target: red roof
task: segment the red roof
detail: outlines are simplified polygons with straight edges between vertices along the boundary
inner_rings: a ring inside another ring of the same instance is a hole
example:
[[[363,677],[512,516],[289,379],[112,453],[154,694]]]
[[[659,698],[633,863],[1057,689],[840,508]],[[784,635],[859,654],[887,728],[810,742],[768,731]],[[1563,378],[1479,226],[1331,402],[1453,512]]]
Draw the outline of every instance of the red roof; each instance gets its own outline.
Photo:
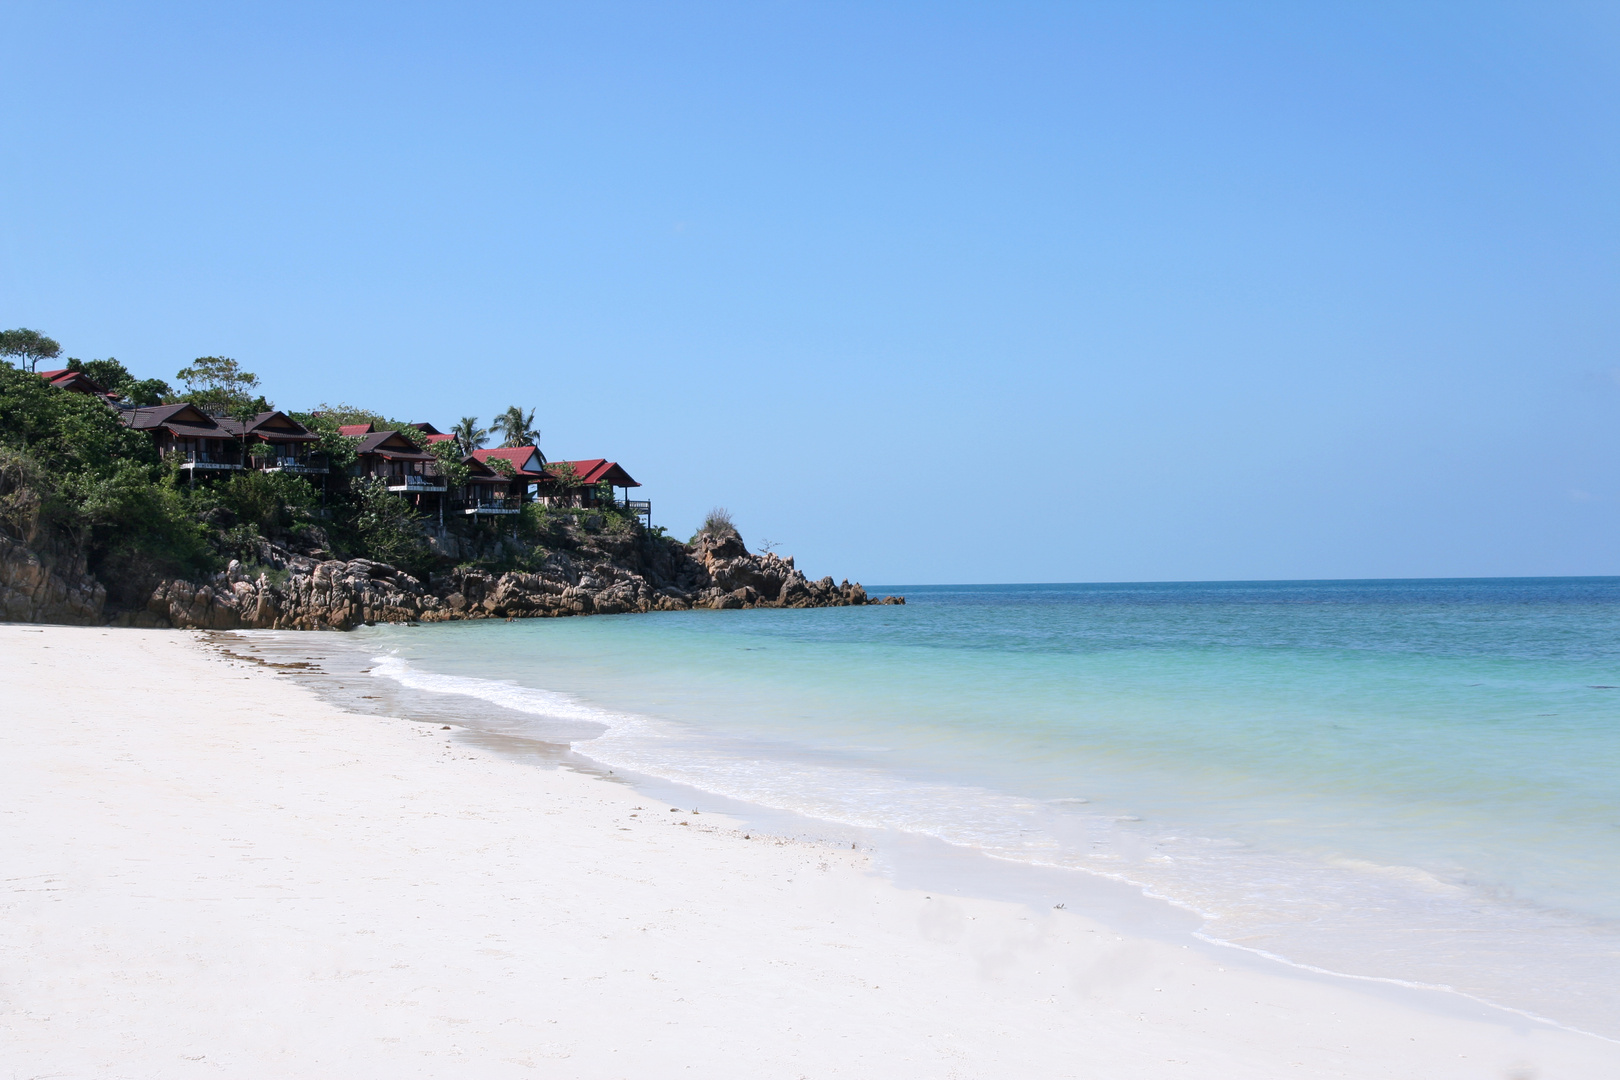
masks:
[[[555,464],[566,464],[572,467],[582,485],[590,485],[607,482],[616,487],[637,487],[642,486],[616,463],[605,459],[590,459],[580,461],[560,462]]]
[[[340,425],[338,429],[341,435],[351,437],[359,437],[372,434],[374,429],[371,423],[363,424]]]
[[[434,433],[426,433],[426,441],[429,443],[435,443],[451,441],[457,437],[452,434]],[[425,425],[414,425],[420,430]]]
[[[472,456],[483,462],[487,462],[492,458],[499,458],[505,460],[522,476],[529,476],[537,479],[543,476],[544,463],[537,449],[531,445],[517,447],[474,450]]]
[[[66,369],[56,369],[37,373],[40,377],[55,387],[112,399],[116,399],[118,395],[111,393],[82,372]]]

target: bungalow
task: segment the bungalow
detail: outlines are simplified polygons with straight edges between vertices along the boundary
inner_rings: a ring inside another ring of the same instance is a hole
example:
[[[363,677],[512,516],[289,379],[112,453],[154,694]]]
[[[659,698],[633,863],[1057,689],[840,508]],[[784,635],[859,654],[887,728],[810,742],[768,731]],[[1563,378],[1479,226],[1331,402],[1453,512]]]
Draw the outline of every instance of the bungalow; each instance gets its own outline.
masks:
[[[470,453],[461,460],[470,472],[464,487],[460,490],[459,507],[464,515],[473,517],[515,515],[521,512],[522,497],[512,497],[512,487],[518,482],[498,472]]]
[[[397,430],[365,434],[359,440],[356,450],[359,459],[356,468],[358,476],[383,480],[389,491],[408,495],[419,510],[429,505],[435,505],[442,517],[442,498],[446,490],[445,480],[438,468],[436,456],[418,449],[415,443]]]
[[[498,459],[506,462],[513,470],[512,487],[520,504],[538,495],[540,486],[549,483],[551,478],[545,470],[546,461],[535,446],[525,446],[474,450],[471,456],[487,466],[490,461]]]
[[[246,420],[211,416],[189,403],[122,409],[119,417],[131,428],[150,432],[160,457],[180,459],[181,467],[195,476],[196,472],[238,471],[245,467],[302,474],[324,474],[329,470],[324,459],[310,452],[318,437],[280,411],[266,411]],[[244,455],[243,449],[257,445],[268,446],[269,453]]]
[[[618,463],[602,459],[587,460],[552,463],[550,475],[557,486],[547,500],[548,505],[559,506],[595,507],[603,504],[602,485],[608,486],[608,501],[613,501],[612,488],[624,488],[624,498],[618,501],[620,506],[644,518],[650,523],[650,502],[628,500],[629,489],[641,486]],[[559,466],[567,466],[573,473],[568,477],[568,471]]]
[[[218,421],[188,402],[126,410],[121,414],[125,424],[131,428],[150,432],[159,454],[166,459],[179,458],[182,468],[194,476],[197,470],[230,471],[242,469],[238,432],[226,430]]]
[[[419,431],[426,437],[426,441],[430,444],[455,441],[456,435],[438,431],[431,423],[421,422],[408,425]]]
[[[247,465],[264,470],[302,474],[325,474],[329,470],[322,454],[310,454],[319,437],[283,413],[274,410],[261,413],[245,421],[222,417],[217,421],[221,429],[236,435],[248,449]],[[254,454],[251,449],[258,445],[268,446],[268,454]]]
[[[99,398],[116,407],[120,396],[107,390],[81,371],[65,369],[56,369],[37,373],[43,379],[53,387],[73,392],[82,393]]]

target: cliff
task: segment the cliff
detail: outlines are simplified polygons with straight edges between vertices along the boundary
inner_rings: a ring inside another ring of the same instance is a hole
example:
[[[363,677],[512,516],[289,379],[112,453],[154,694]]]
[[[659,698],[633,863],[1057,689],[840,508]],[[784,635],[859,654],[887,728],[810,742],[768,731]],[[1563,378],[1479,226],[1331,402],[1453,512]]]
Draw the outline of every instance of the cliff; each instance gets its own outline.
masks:
[[[102,622],[107,590],[85,571],[82,561],[65,566],[49,563],[32,550],[4,535],[0,535],[0,620],[16,622],[43,622],[90,625]]]

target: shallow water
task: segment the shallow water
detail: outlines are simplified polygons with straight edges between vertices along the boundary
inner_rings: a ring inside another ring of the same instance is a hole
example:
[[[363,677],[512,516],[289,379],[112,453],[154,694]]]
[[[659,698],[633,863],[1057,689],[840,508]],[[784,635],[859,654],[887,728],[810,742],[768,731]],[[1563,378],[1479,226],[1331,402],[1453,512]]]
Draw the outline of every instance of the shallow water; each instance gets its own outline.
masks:
[[[1327,971],[1450,988],[1584,1030],[1620,1037],[1620,608],[1620,578],[1462,581],[910,587],[906,607],[693,613],[370,628],[344,639],[378,657],[370,672],[416,690],[468,694],[499,706],[503,728],[566,742],[600,763],[826,821],[922,834],[992,856],[1121,879],[1198,914],[1205,937]]]

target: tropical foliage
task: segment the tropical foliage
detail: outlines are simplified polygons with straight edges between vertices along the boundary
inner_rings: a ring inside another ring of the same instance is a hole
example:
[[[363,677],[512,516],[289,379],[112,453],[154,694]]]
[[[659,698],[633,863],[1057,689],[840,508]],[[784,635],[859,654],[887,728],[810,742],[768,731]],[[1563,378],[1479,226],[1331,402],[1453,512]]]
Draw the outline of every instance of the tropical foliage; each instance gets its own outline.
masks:
[[[90,568],[147,568],[157,572],[184,573],[207,569],[216,559],[199,515],[156,456],[150,437],[125,427],[111,409],[92,396],[61,391],[14,365],[0,361],[0,527],[13,538],[29,544],[48,556],[86,564]]]
[[[139,406],[153,406],[173,397],[174,392],[168,383],[158,378],[137,379],[115,357],[98,360],[82,361],[76,358],[69,358],[65,367],[70,371],[78,371],[106,390],[126,399],[132,404]]]
[[[541,432],[533,426],[535,412],[532,408],[526,414],[520,406],[513,405],[497,416],[492,422],[493,429],[500,432],[504,438],[502,446],[507,448],[533,445],[538,446]]]
[[[489,430],[478,426],[477,417],[464,417],[451,429],[464,454],[470,454],[475,450],[484,448],[488,442]]]
[[[262,396],[251,393],[259,386],[259,377],[243,369],[233,358],[209,356],[198,358],[175,375],[185,388],[178,400],[189,402],[211,415],[246,417],[270,410],[273,406]]]
[[[159,459],[150,434],[127,427],[103,398],[53,387],[28,369],[61,353],[57,343],[34,330],[0,333],[0,379],[0,534],[27,545],[47,559],[77,565],[97,574],[119,600],[135,604],[160,576],[196,577],[219,569],[231,558],[255,559],[262,539],[347,559],[362,556],[399,566],[420,577],[431,571],[436,558],[416,508],[382,483],[354,478],[358,440],[339,431],[343,426],[370,424],[375,431],[397,431],[436,457],[436,466],[451,489],[465,485],[470,473],[462,458],[490,439],[475,417],[463,417],[450,440],[431,441],[417,428],[363,407],[325,404],[290,415],[319,437],[313,449],[329,465],[324,484],[288,472],[247,469],[211,477],[184,471],[178,463]],[[174,376],[179,392],[159,378],[140,379],[115,358],[66,362],[131,406],[185,400],[214,415],[244,417],[271,409],[256,375],[228,356],[198,357]],[[533,446],[539,440],[534,411],[512,406],[491,424],[509,446]],[[556,524],[532,504],[512,525],[529,541],[544,540]],[[498,457],[487,464],[504,475],[513,475],[512,465]],[[484,528],[470,519],[456,528]]]
[[[60,355],[61,347],[54,339],[30,329],[20,328],[0,332],[0,357],[14,357],[19,364],[26,364],[30,372],[37,370],[38,361],[45,359],[54,359]]]

